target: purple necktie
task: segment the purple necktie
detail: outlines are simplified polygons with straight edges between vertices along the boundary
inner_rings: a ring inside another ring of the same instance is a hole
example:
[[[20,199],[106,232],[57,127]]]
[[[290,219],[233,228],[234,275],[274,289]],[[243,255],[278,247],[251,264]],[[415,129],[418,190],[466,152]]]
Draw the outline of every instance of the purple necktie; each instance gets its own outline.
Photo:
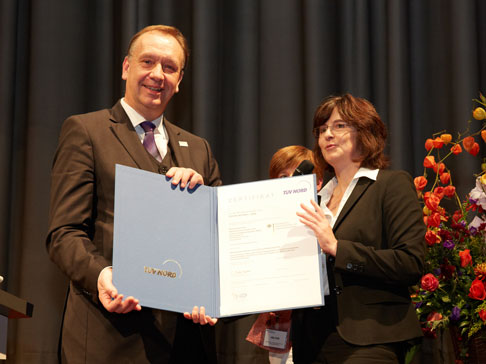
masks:
[[[143,142],[143,144],[146,149],[158,162],[162,162],[162,159],[155,143],[154,134],[155,125],[151,122],[149,121],[145,121],[140,124],[142,128],[143,128],[145,132],[145,136]]]

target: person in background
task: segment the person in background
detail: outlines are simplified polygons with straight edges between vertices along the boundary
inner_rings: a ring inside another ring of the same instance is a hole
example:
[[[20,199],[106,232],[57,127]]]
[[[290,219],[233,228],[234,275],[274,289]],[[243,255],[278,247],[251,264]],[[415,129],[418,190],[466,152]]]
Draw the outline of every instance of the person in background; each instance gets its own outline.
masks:
[[[290,332],[291,320],[291,310],[263,313],[259,315],[247,339],[257,345],[269,351],[268,357],[270,364],[289,364],[293,363],[292,356]],[[291,177],[302,162],[306,160],[314,164],[312,151],[305,147],[297,145],[291,145],[277,150],[272,157],[270,162],[269,173],[269,178],[278,178]],[[263,345],[263,340],[267,329],[285,332],[287,342],[284,348],[271,347]],[[322,178],[319,172],[316,177],[318,191],[322,183]],[[310,173],[316,173],[315,169]]]
[[[330,288],[330,296],[326,298],[326,306],[295,311],[292,320],[293,361],[298,364],[311,363],[344,363],[348,364],[403,363],[408,343],[421,337],[422,332],[410,299],[408,288],[419,280],[424,266],[425,244],[425,227],[420,206],[410,175],[403,171],[387,170],[388,161],[384,154],[387,133],[386,128],[372,104],[364,99],[347,94],[327,98],[318,107],[314,116],[314,133],[315,137],[314,160],[321,171],[329,170],[335,176],[320,190],[321,199],[320,206],[313,201],[308,204],[302,204],[302,210],[297,213],[303,223],[313,231],[323,252],[327,255],[327,270]]]
[[[168,103],[179,90],[189,53],[186,40],[179,30],[170,26],[157,25],[144,28],[132,37],[122,68],[122,79],[126,81],[125,96],[111,108],[67,118],[63,124],[52,168],[49,225],[46,243],[49,256],[70,280],[69,292],[64,313],[62,330],[61,361],[67,363],[216,363],[213,326],[216,320],[204,314],[204,308],[195,307],[193,312],[183,315],[171,312],[142,308],[136,298],[124,296],[123,292],[118,292],[112,281],[112,268],[115,166],[119,164],[162,174],[172,178],[172,183],[183,188],[193,188],[198,184],[217,186],[222,184],[219,169],[207,141],[176,126],[167,120],[164,113]],[[162,205],[159,216],[146,216],[147,223],[158,223],[171,209]]]
[[[294,173],[296,169],[304,160],[308,160],[314,164],[312,151],[305,147],[298,145],[290,145],[292,146],[287,146],[280,149],[275,152],[270,161],[269,170],[269,177],[274,178],[291,177]],[[320,174],[318,174],[316,183],[322,182]],[[317,173],[315,167],[312,173]]]

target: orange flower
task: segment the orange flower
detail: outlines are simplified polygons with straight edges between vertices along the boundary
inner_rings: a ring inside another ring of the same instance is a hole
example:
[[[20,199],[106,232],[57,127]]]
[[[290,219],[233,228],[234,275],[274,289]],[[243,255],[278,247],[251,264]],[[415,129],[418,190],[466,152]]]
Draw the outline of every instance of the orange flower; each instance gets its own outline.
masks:
[[[434,156],[428,156],[424,158],[423,166],[426,168],[432,168],[436,165],[435,158]]]
[[[426,206],[432,211],[436,211],[437,210],[441,200],[439,196],[435,193],[433,193],[429,195],[429,196],[425,201]]]
[[[452,219],[453,217],[454,222],[456,222],[457,223],[462,217],[463,216],[461,210],[456,210],[454,213]]]
[[[419,176],[414,179],[414,184],[417,191],[421,191],[422,190],[426,187],[427,183],[427,179],[423,176]]]
[[[447,144],[450,143],[452,139],[452,135],[450,134],[442,134],[440,137],[446,145]]]
[[[428,152],[429,151],[433,148],[434,144],[433,146],[433,140],[429,138],[428,138],[425,143],[425,148]]]
[[[428,245],[431,246],[435,244],[437,244],[441,242],[441,238],[435,232],[431,230],[427,230],[426,234],[425,235],[425,239]]]
[[[462,152],[462,148],[461,148],[460,144],[456,144],[451,147],[451,152],[455,155],[460,154]]]
[[[437,321],[442,319],[443,317],[443,315],[439,313],[435,312],[432,312],[428,315],[427,320],[428,321]]]
[[[444,185],[449,183],[450,181],[450,174],[446,172],[447,173],[442,173],[440,177],[440,180],[443,185],[444,183]]]
[[[436,187],[433,192],[434,192],[434,193],[441,201],[444,196],[445,194],[444,192],[444,188],[442,187]]]
[[[472,155],[475,156],[478,154],[480,148],[478,143],[475,142],[468,152]]]
[[[435,212],[428,216],[426,220],[426,225],[429,227],[439,227],[441,221],[441,217],[439,213],[437,212]]]
[[[484,280],[486,277],[486,263],[481,263],[475,266],[477,267],[474,268],[474,272],[477,278],[481,280]]]
[[[451,185],[450,185],[444,188],[444,195],[448,197],[450,197],[454,196],[455,192],[455,187]]]
[[[486,142],[486,130],[482,130],[481,132],[481,136],[484,142]]]
[[[482,120],[486,119],[486,111],[481,107],[477,107],[473,112],[473,117],[477,120]]]
[[[475,142],[474,138],[471,136],[470,136],[463,139],[463,145],[465,150],[469,152],[473,146]]]
[[[459,254],[461,262],[461,267],[465,267],[469,265],[472,265],[472,258],[470,254],[470,250],[468,249],[463,250],[465,251],[460,251]]]
[[[445,164],[443,163],[436,163],[433,167],[434,172],[436,173],[438,172],[440,176],[444,171],[445,169]]]
[[[436,137],[433,141],[433,147],[437,149],[439,149],[443,147],[444,143],[444,142],[440,137]]]

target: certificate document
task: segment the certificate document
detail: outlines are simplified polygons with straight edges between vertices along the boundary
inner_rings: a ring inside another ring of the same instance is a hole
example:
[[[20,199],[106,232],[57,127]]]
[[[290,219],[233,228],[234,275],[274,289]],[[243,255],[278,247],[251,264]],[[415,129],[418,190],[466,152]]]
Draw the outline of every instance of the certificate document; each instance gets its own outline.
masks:
[[[301,210],[300,203],[310,204],[316,197],[315,175],[308,175],[215,187],[199,186],[193,191],[173,186],[165,176],[117,165],[116,175],[113,267],[114,283],[120,293],[138,298],[143,306],[179,312],[191,312],[193,306],[205,306],[207,315],[219,317],[324,305],[323,286],[328,277],[323,269],[317,241],[312,231],[300,222],[296,212]]]

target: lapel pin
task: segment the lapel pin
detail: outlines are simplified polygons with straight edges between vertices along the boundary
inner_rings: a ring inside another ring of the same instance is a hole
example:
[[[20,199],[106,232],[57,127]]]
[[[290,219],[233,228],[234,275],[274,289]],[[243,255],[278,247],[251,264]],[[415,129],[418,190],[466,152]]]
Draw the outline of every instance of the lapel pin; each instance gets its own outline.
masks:
[[[179,141],[179,146],[182,147],[188,147],[188,145],[187,141]]]

